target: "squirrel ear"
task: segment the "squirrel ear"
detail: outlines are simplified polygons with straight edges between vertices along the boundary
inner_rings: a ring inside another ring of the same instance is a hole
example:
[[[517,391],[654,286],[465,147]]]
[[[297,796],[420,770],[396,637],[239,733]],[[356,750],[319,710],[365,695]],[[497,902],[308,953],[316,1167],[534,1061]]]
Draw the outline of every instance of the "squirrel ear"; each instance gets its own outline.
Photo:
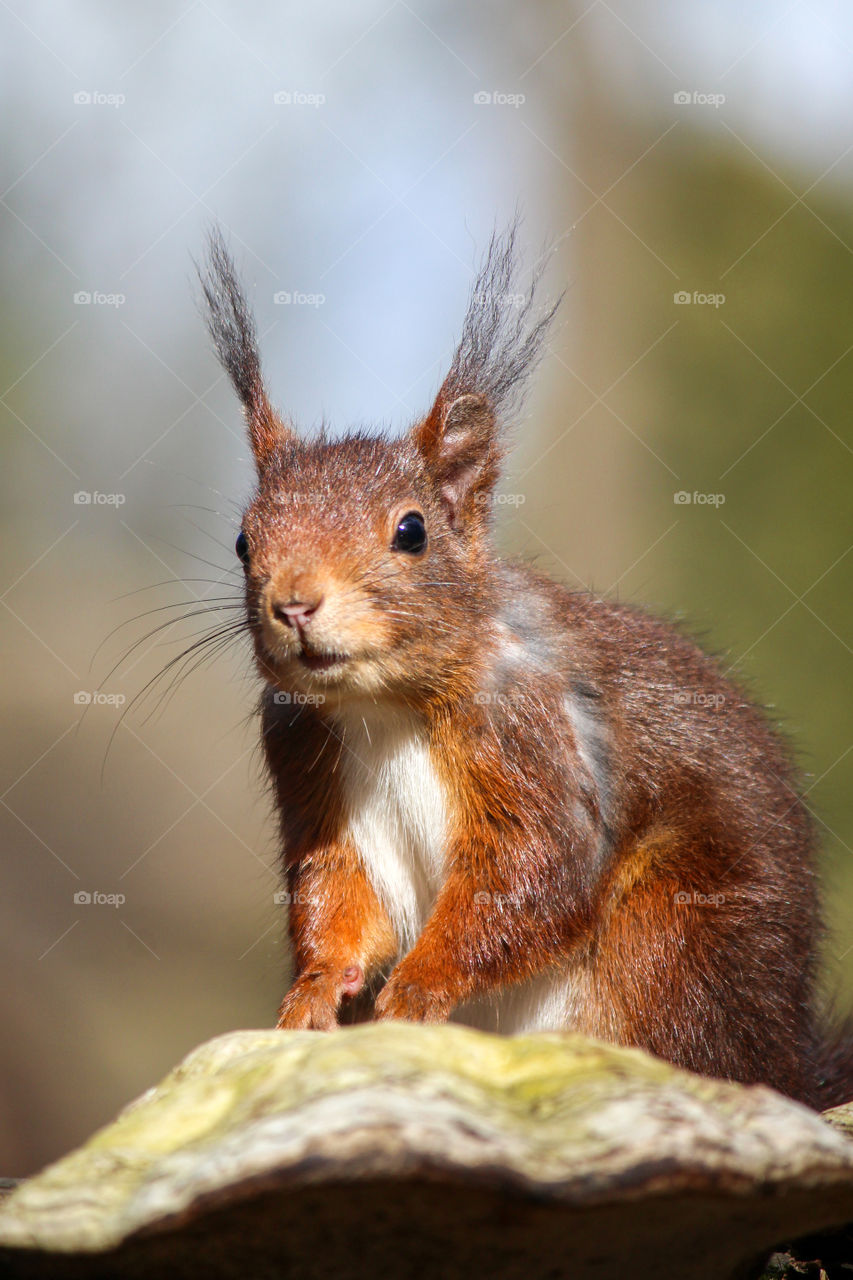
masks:
[[[440,394],[428,417],[413,430],[414,442],[437,482],[453,528],[461,528],[471,522],[482,523],[484,500],[497,481],[502,453],[499,443],[495,415],[486,397],[476,394],[465,394],[457,397],[448,404]]]
[[[497,480],[504,449],[497,419],[504,420],[520,403],[525,377],[536,365],[559,300],[536,316],[536,298],[543,257],[528,289],[520,293],[515,282],[515,241],[518,221],[516,217],[503,234],[494,233],[472,285],[461,335],[448,372],[429,415],[414,427],[409,438],[429,468],[445,501],[453,528],[470,527],[475,533],[488,523],[491,492]]]
[[[277,446],[294,436],[293,429],[281,419],[269,402],[262,376],[255,323],[221,232],[215,227],[208,237],[206,270],[198,269],[206,306],[206,320],[218,357],[242,403],[247,423],[250,442],[259,473],[263,471]]]
[[[251,406],[244,407],[250,443],[259,474],[265,469],[277,447],[287,440],[294,440],[295,433],[290,425],[283,420],[270,404],[262,387],[260,394]]]

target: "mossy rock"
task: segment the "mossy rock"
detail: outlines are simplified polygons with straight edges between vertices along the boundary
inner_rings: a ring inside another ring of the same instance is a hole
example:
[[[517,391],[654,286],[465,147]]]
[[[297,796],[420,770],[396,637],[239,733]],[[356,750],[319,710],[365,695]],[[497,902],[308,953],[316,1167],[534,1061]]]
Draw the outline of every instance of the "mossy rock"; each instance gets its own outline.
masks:
[[[258,1031],[234,1032],[203,1045],[79,1149],[18,1187],[0,1207],[0,1274],[18,1277],[187,1277],[294,1278],[505,1277],[724,1277],[756,1274],[774,1244],[853,1221],[853,1141],[817,1115],[763,1087],[743,1087],[693,1076],[639,1052],[554,1033],[504,1039],[452,1025],[368,1024],[331,1033]]]

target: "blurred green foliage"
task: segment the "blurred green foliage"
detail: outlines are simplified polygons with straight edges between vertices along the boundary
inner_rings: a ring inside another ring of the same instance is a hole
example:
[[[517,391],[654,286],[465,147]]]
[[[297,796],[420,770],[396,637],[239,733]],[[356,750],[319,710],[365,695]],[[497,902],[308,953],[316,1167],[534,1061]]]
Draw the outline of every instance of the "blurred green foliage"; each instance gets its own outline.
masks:
[[[853,753],[850,740],[851,640],[853,636],[853,308],[853,207],[849,190],[826,182],[799,200],[810,179],[802,172],[772,173],[737,143],[708,145],[707,139],[681,132],[677,147],[652,156],[638,228],[679,271],[676,289],[726,296],[722,304],[680,304],[658,292],[632,300],[632,308],[650,311],[661,331],[675,318],[679,324],[645,361],[641,373],[657,410],[650,440],[679,475],[679,489],[725,495],[722,506],[673,505],[673,515],[690,534],[668,540],[671,569],[666,603],[697,621],[782,723],[806,772],[805,786],[824,854],[829,924],[828,982],[832,991],[843,971],[843,1006],[853,1000]]]

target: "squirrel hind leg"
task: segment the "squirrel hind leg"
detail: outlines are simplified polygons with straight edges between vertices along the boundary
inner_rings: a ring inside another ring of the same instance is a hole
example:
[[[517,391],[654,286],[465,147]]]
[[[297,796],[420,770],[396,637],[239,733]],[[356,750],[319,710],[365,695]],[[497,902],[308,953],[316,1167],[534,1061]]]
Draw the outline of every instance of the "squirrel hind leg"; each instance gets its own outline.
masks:
[[[636,843],[619,858],[593,940],[591,968],[594,976],[591,1022],[602,1022],[608,1010],[618,1043],[643,1048],[674,1064],[706,1075],[750,1083],[766,1083],[803,1102],[813,1101],[813,1009],[814,940],[802,934],[802,921],[810,918],[805,904],[797,908],[797,880],[783,875],[750,875],[750,868],[761,865],[762,855],[729,859],[701,846],[695,833],[660,830]]]

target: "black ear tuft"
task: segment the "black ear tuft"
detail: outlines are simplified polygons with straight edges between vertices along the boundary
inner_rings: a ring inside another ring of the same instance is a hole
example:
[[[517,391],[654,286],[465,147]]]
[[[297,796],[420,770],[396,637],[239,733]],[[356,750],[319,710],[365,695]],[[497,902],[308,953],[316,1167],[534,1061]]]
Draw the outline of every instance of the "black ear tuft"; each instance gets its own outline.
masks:
[[[541,358],[545,338],[561,299],[542,309],[537,306],[542,267],[537,269],[527,290],[519,293],[514,287],[517,267],[516,246],[518,222],[516,218],[503,234],[494,233],[472,287],[462,333],[448,373],[428,417],[414,428],[412,439],[438,479],[455,526],[462,526],[470,516],[482,522],[489,494],[497,480],[503,450],[500,435],[501,419],[521,401],[525,380]]]
[[[446,403],[464,394],[479,394],[488,400],[496,416],[509,409],[520,399],[525,381],[540,359],[547,332],[561,301],[561,297],[537,313],[538,290],[545,263],[540,262],[527,289],[519,293],[515,279],[518,269],[516,245],[519,221],[517,217],[502,234],[494,232],[472,287],[461,337],[449,371],[439,394]]]
[[[220,229],[216,226],[209,232],[205,268],[197,267],[206,305],[205,318],[219,361],[228,374],[245,411],[251,444],[259,469],[263,468],[275,448],[290,432],[270,405],[263,381],[254,319],[244,294]]]

